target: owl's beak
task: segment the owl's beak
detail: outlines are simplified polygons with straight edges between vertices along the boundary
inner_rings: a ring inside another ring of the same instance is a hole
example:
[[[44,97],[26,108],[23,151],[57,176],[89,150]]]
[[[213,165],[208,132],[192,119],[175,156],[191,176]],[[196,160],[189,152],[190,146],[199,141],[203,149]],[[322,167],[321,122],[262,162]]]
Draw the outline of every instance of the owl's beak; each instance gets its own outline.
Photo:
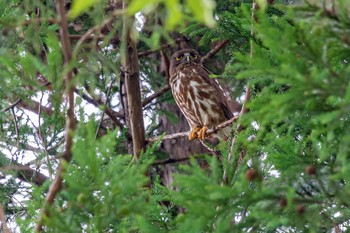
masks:
[[[185,53],[184,56],[185,61],[188,63],[190,62],[191,56],[190,58],[190,53]]]

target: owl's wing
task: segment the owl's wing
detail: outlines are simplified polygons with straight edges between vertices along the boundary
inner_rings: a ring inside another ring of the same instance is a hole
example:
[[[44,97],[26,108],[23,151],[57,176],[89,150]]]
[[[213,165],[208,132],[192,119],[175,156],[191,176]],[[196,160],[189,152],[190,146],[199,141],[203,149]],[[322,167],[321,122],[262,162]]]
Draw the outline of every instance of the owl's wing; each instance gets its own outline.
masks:
[[[222,88],[219,84],[217,80],[211,78],[208,76],[212,73],[208,70],[203,66],[202,65],[200,70],[199,68],[199,73],[205,82],[214,87],[217,91],[221,106],[222,109],[226,119],[228,120],[232,118],[233,116],[233,110],[230,109],[229,101],[230,101],[229,97],[226,96],[223,89]]]

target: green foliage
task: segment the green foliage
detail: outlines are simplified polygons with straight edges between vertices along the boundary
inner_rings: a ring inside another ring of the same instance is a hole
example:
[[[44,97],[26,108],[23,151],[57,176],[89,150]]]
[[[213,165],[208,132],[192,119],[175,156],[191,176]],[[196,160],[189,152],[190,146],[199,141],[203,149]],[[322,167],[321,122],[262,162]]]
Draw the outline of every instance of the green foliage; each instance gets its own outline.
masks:
[[[213,11],[215,7],[215,2],[211,0],[196,0],[186,1],[182,3],[178,0],[154,0],[150,1],[136,0],[132,0],[128,6],[128,10],[129,14],[133,15],[140,11],[142,11],[147,14],[155,10],[159,5],[164,4],[166,8],[166,20],[165,27],[169,30],[173,30],[177,26],[184,26],[184,20],[189,18],[186,10],[190,11],[197,21],[201,22],[208,26],[212,26],[216,23],[213,17]]]
[[[95,4],[99,2],[99,0],[87,0],[89,1],[83,0],[74,0],[72,6],[72,8],[69,14],[70,17],[74,18],[78,16],[83,13],[83,12],[87,10]]]
[[[48,207],[49,215],[44,218],[44,232],[331,232],[335,226],[342,230],[349,230],[350,154],[349,104],[350,98],[349,4],[345,0],[332,11],[317,5],[282,5],[288,1],[281,0],[272,5],[264,5],[254,12],[256,18],[252,18],[252,1],[190,1],[164,0],[144,1],[134,0],[129,2],[128,12],[133,15],[140,10],[147,19],[139,30],[140,40],[137,46],[142,51],[162,48],[159,41],[173,42],[168,30],[175,30],[190,39],[203,54],[211,50],[214,43],[228,40],[229,44],[206,64],[210,69],[225,64],[222,77],[229,81],[240,102],[243,86],[247,84],[251,93],[247,110],[233,126],[233,138],[218,145],[222,159],[210,156],[199,159],[191,158],[189,163],[180,166],[171,188],[164,186],[161,174],[164,165],[155,165],[154,160],[168,156],[161,149],[161,140],[147,147],[137,162],[127,153],[130,140],[127,127],[122,130],[107,128],[99,124],[101,115],[107,116],[98,105],[93,113],[88,113],[87,108],[96,100],[103,101],[119,115],[125,110],[117,100],[122,96],[120,61],[120,40],[115,39],[121,32],[123,21],[118,18],[111,24],[101,26],[111,10],[105,1],[73,1],[69,29],[72,37],[81,35],[92,27],[96,30],[84,42],[74,48],[72,62],[68,65],[75,68],[74,84],[80,96],[76,102],[76,118],[80,120],[73,139],[72,161],[64,165],[62,190],[56,195],[54,203]],[[0,200],[7,213],[23,232],[33,232],[52,179],[38,186],[31,185],[12,168],[24,164],[35,172],[55,170],[64,147],[66,107],[61,96],[66,87],[63,78],[67,71],[63,63],[62,48],[58,33],[59,24],[49,22],[50,17],[55,17],[55,2],[10,1],[8,5],[0,2],[0,23],[4,28],[0,36],[0,106],[5,110],[0,113],[0,167],[1,177]],[[167,84],[158,66],[160,58],[171,53],[162,49],[162,54],[155,53],[150,56],[139,57],[143,99]],[[143,109],[149,123],[148,135],[159,135],[159,117],[164,116],[175,124],[180,120],[172,113],[158,107],[158,103],[173,102],[171,94],[167,93]],[[40,111],[34,106],[6,108],[19,98],[24,102],[41,103]],[[47,112],[45,103],[44,96],[50,99],[54,112]],[[50,88],[37,81],[41,77],[52,84]],[[40,121],[27,116],[31,111],[39,115]],[[88,104],[82,100],[84,95],[91,98]],[[40,23],[34,8],[40,11]],[[18,204],[15,197],[20,194],[21,200]],[[26,157],[35,157],[27,163]],[[124,123],[128,119],[119,117]]]

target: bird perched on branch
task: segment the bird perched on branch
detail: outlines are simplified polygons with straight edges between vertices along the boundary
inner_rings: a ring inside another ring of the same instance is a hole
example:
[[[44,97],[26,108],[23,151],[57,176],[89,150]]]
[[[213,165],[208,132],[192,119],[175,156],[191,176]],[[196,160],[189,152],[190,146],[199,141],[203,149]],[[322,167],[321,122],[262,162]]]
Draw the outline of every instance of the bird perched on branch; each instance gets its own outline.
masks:
[[[172,93],[177,104],[189,123],[191,130],[189,136],[189,140],[192,140],[196,138],[204,140],[208,129],[216,126],[223,122],[232,118],[233,114],[230,110],[229,98],[225,96],[224,92],[217,81],[209,77],[209,73],[201,63],[201,60],[196,50],[192,49],[184,49],[174,53],[171,58],[169,71],[170,75],[170,79],[169,80]],[[231,127],[226,127],[217,132],[217,136],[223,139],[227,139],[230,133]]]

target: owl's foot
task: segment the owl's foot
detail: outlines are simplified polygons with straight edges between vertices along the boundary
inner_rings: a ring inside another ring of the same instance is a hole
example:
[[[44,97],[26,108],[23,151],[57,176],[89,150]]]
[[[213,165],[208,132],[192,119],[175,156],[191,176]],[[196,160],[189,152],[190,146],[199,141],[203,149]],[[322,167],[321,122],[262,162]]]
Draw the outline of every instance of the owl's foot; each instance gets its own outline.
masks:
[[[200,130],[198,134],[198,139],[200,140],[204,140],[206,135],[206,130],[207,132],[208,128],[207,126],[203,126]],[[210,135],[209,136],[210,138]]]
[[[199,127],[198,127],[194,128],[194,129],[190,131],[189,136],[189,140],[191,141],[196,138],[198,138],[197,133],[197,132],[201,130],[201,128]]]

